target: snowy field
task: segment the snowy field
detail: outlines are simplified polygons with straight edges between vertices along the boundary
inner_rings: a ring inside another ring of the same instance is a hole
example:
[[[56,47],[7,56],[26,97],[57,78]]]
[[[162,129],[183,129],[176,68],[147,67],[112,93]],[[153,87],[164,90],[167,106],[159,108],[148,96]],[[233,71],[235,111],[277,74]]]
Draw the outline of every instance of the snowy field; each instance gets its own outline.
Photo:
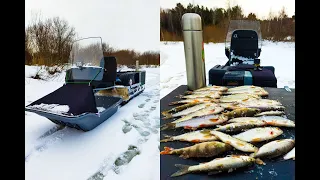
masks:
[[[260,57],[262,66],[275,66],[275,74],[278,80],[277,84],[278,88],[283,88],[284,86],[288,86],[291,88],[295,88],[295,43],[289,42],[278,42],[276,43],[268,41],[264,41],[262,45],[262,49]],[[161,42],[160,47],[160,60],[161,66],[160,71],[161,77],[160,82],[160,86],[161,90],[160,97],[161,98],[165,96],[173,90],[179,86],[187,84],[186,73],[184,50],[183,42]],[[210,43],[204,45],[205,51],[205,63],[207,75],[207,85],[208,83],[208,73],[210,69],[216,65],[223,65],[227,62],[227,58],[225,55],[225,43]]]
[[[25,112],[25,174],[26,180],[104,180],[127,179],[148,180],[159,179],[160,175],[159,137],[160,103],[160,68],[144,68],[146,71],[146,88],[144,92],[119,109],[117,113],[96,128],[88,132],[83,132],[68,127],[62,128],[45,118],[30,112]],[[36,100],[52,92],[62,86],[64,82],[65,72],[59,73],[55,76],[51,76],[44,70],[41,71],[41,76],[46,80],[41,80],[30,78],[36,74],[40,68],[35,66],[25,66],[25,106]]]

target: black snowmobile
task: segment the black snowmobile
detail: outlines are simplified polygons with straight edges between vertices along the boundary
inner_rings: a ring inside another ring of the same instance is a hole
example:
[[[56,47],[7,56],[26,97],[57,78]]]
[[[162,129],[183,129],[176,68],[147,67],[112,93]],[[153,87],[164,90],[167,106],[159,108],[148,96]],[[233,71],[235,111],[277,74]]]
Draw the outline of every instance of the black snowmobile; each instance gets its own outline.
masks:
[[[91,37],[77,40],[73,44],[70,59],[70,67],[66,72],[65,81],[64,85],[55,91],[26,106],[25,110],[45,117],[57,124],[74,128],[85,131],[88,131],[93,129],[117,112],[119,106],[124,104],[145,90],[145,81],[146,71],[127,71],[117,72],[117,62],[116,57],[104,57],[102,49],[102,39],[99,37]],[[54,105],[67,105],[69,110],[66,112],[53,111]],[[44,107],[51,107],[49,108],[42,108]]]
[[[239,20],[231,20],[229,24],[228,31],[226,36],[225,47],[225,54],[228,58],[228,62],[224,66],[218,65],[214,66],[209,72],[209,84],[213,85],[230,86],[252,85],[264,87],[277,87],[277,80],[275,76],[275,68],[272,66],[260,66],[260,61],[259,57],[261,53],[262,38],[261,33],[260,25],[259,21]]]

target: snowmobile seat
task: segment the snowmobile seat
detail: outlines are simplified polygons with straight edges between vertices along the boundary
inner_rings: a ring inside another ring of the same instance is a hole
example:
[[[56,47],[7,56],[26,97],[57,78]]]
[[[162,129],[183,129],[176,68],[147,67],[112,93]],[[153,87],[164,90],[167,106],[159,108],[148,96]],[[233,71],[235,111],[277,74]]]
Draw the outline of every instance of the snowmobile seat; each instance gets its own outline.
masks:
[[[101,88],[113,86],[115,85],[115,83],[117,76],[117,71],[116,73],[117,67],[117,62],[115,57],[113,56],[105,56],[101,61],[100,66],[104,68],[103,74],[103,78],[102,79],[98,84],[96,87],[99,88]]]
[[[103,80],[101,81],[108,82],[114,82],[116,81],[117,73],[117,62],[116,57],[112,56],[106,56],[108,57],[104,57],[103,62],[104,60],[104,67],[105,71],[104,69]]]
[[[256,31],[250,30],[235,30],[232,34],[230,48],[234,55],[239,56],[250,58],[257,58],[261,55],[260,54],[261,49],[259,49],[258,44],[258,35]]]

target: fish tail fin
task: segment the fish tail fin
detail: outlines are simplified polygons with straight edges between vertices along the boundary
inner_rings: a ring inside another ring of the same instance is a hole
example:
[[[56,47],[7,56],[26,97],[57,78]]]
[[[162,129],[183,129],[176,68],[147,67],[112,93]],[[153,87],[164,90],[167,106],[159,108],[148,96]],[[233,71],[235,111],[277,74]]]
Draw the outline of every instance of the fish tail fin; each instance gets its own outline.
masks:
[[[255,161],[256,164],[262,165],[266,165],[260,158],[256,158]]]
[[[174,105],[181,104],[181,102],[180,101],[177,101],[169,103],[169,106]]]
[[[166,138],[171,138],[172,136],[165,134],[162,135]]]
[[[169,142],[174,140],[171,138],[168,138],[160,140],[160,142]]]
[[[160,113],[164,116],[168,116],[170,114],[169,111],[164,111]]]
[[[193,93],[192,91],[185,91],[185,95],[189,95]]]
[[[168,135],[164,135],[165,139],[160,140],[160,142],[166,142],[173,141],[173,137]]]
[[[166,124],[165,124],[161,126],[161,130],[166,130],[175,129],[175,123],[168,123]]]
[[[172,154],[172,152],[174,149],[175,148],[165,147],[164,146],[164,150],[159,153],[162,155]]]
[[[179,98],[183,98],[183,95],[178,95],[175,97]]]
[[[176,167],[180,169],[179,170],[170,176],[173,177],[179,176],[189,173],[188,169],[190,166],[189,165],[175,164]]]
[[[166,114],[168,115],[164,115],[166,116],[161,119],[163,120],[167,120],[172,118],[172,115],[170,114]]]

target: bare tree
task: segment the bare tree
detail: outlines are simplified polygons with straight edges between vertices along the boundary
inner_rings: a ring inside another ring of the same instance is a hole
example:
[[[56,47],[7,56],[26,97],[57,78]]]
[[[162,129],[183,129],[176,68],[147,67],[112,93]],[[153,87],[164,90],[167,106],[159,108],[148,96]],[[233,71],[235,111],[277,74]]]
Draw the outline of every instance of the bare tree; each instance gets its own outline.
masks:
[[[108,44],[104,42],[102,44],[102,49],[104,53],[105,56],[109,56],[110,55],[115,51],[114,48],[113,48]]]
[[[26,41],[29,52],[33,54],[35,59],[36,59],[37,63],[48,65],[59,64],[67,62],[70,54],[72,42],[74,39],[76,34],[74,28],[69,26],[68,22],[57,17],[52,18],[44,20],[43,21],[37,13],[33,18],[30,24],[26,30]]]

